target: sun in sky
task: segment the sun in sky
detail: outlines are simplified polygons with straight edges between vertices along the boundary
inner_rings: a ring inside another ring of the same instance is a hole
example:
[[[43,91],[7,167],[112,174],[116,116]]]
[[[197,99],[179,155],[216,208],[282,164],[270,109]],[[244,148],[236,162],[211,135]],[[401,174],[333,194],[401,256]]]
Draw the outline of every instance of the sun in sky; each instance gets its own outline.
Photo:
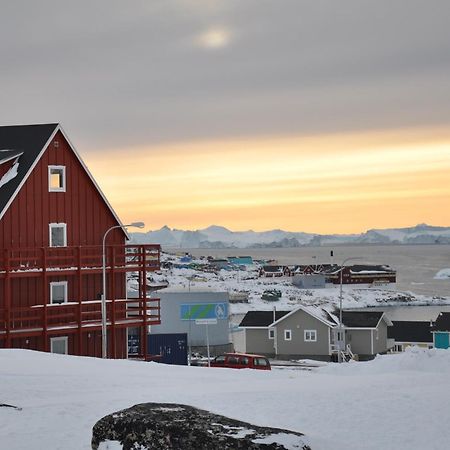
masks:
[[[196,230],[216,223],[234,230],[280,229],[324,233],[357,233],[374,228],[412,226],[418,223],[450,226],[450,59],[450,2],[408,2],[407,16],[401,2],[349,0],[342,2],[248,0],[244,1],[182,0],[134,2],[132,9],[117,1],[99,0],[89,9],[80,2],[27,2],[26,15],[20,2],[3,2],[0,18],[0,87],[0,124],[61,123],[123,221],[145,221],[148,228],[171,227]]]
[[[223,27],[216,26],[218,27],[212,27],[204,32],[197,36],[196,41],[198,45],[204,48],[213,50],[222,48],[228,46],[231,40],[231,35],[230,31]]]

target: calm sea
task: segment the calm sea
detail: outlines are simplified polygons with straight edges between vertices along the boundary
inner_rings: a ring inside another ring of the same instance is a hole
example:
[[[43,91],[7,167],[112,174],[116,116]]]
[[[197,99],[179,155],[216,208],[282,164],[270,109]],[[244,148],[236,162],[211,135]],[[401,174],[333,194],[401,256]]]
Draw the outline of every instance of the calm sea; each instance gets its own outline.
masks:
[[[450,268],[450,245],[369,245],[365,246],[353,245],[352,246],[318,247],[308,247],[281,249],[226,249],[222,250],[204,249],[166,249],[172,252],[179,252],[188,251],[197,256],[205,256],[222,257],[240,255],[249,255],[256,259],[275,259],[281,264],[291,265],[296,264],[325,263],[333,262],[339,264],[348,257],[357,257],[362,258],[352,263],[385,264],[397,269],[397,289],[426,295],[450,297],[450,279],[444,280],[437,280],[433,279],[436,273],[443,268]],[[332,249],[334,253],[334,258],[329,257]]]

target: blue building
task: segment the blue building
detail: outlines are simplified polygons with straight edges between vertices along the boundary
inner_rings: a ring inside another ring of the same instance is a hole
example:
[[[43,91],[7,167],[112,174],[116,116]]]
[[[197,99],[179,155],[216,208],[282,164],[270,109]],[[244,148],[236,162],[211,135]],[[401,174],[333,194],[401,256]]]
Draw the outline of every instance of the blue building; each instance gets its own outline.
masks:
[[[434,323],[431,329],[433,336],[433,344],[434,348],[447,349],[450,347],[450,312],[441,312]]]
[[[253,265],[253,260],[251,256],[229,256],[228,259],[229,263],[240,266],[241,265]]]

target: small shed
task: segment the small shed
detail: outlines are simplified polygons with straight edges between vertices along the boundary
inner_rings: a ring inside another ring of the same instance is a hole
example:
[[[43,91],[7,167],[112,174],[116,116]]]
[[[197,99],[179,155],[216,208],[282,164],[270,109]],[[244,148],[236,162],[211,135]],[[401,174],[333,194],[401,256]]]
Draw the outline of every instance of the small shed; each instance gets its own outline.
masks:
[[[324,274],[298,274],[293,276],[292,282],[296,287],[304,289],[308,289],[325,288],[326,286],[326,279]]]

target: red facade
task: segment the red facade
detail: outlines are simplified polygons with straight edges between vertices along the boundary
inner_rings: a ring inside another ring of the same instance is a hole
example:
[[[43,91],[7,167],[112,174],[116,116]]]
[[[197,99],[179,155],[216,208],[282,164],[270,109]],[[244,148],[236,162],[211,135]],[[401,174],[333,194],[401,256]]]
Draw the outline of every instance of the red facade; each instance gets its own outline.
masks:
[[[110,209],[105,203],[101,195],[61,132],[58,131],[11,204],[0,221],[0,248],[16,248],[49,246],[49,223],[67,223],[67,245],[101,245],[103,234],[108,228],[118,223]],[[49,192],[48,167],[53,165],[66,167],[66,192]],[[108,238],[108,244],[123,244],[125,236],[119,228],[111,232]]]
[[[60,337],[58,346],[66,339],[66,348],[69,354],[93,356],[101,356],[102,239],[107,229],[121,224],[59,127],[58,127],[33,165],[0,220],[0,347],[26,348],[49,351],[56,342],[51,338]],[[146,273],[159,268],[159,245],[125,246],[125,234],[120,227],[109,232],[107,240],[107,277],[108,357],[122,358],[127,356],[126,332],[129,327],[140,329],[144,348],[147,325],[159,322],[159,300],[146,299]],[[49,190],[49,169],[52,165],[64,169],[64,188],[54,193]],[[129,271],[137,273],[140,281],[136,299],[126,300],[126,275]],[[65,245],[54,247],[50,241],[50,223],[65,228]],[[64,301],[60,304],[52,302],[53,296],[64,291]],[[141,348],[141,355],[146,356],[146,349]]]

